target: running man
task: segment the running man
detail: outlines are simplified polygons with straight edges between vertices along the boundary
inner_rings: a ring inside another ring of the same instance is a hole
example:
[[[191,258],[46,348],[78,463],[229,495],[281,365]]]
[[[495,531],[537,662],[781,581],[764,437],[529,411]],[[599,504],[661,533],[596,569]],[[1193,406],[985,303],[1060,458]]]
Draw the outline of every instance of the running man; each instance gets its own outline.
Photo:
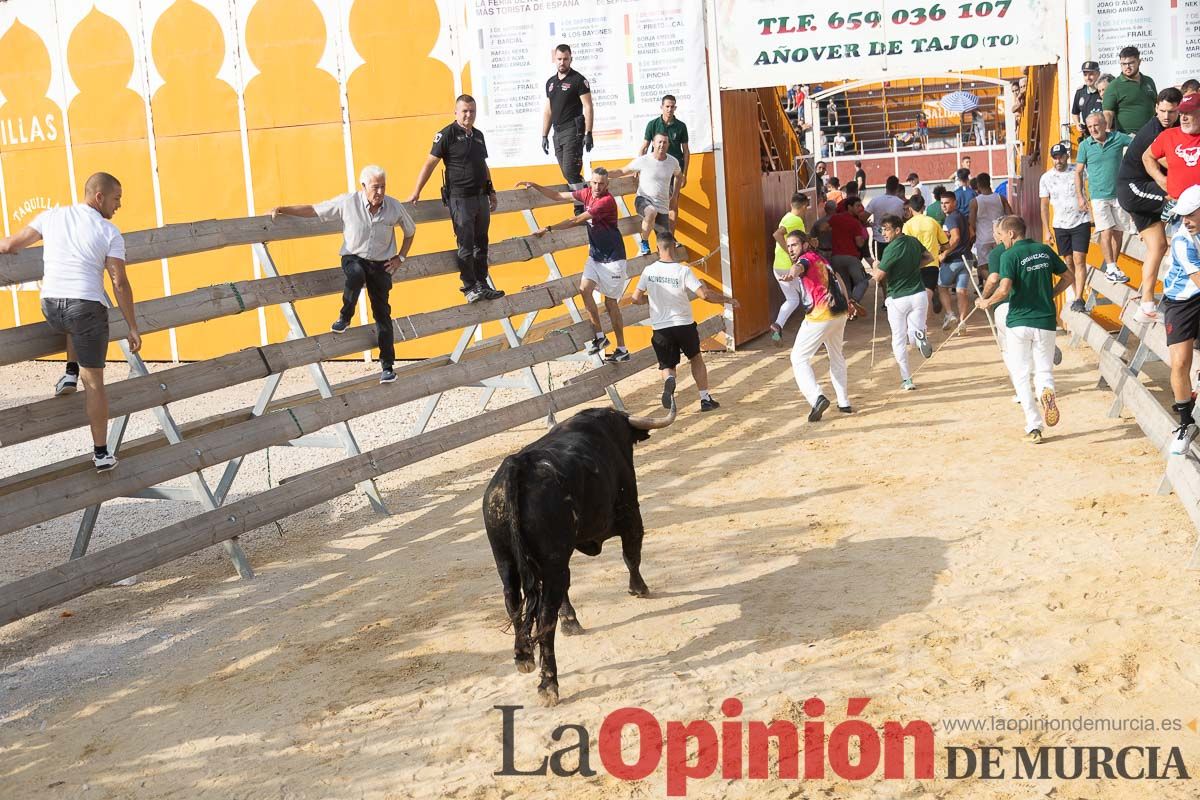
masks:
[[[554,224],[561,230],[586,223],[589,243],[589,254],[584,267],[579,289],[595,335],[586,348],[588,355],[602,355],[609,342],[602,328],[598,309],[593,293],[597,291],[603,296],[618,347],[605,360],[613,362],[628,361],[630,356],[625,344],[622,315],[619,303],[627,280],[625,244],[618,228],[618,213],[614,197],[609,192],[609,173],[604,167],[594,167],[588,187],[570,192],[559,192],[529,181],[519,182],[516,187],[532,189],[553,200],[575,200],[584,210],[571,219],[548,225],[534,232],[539,237],[554,230]]]
[[[843,351],[844,331],[848,316],[845,306],[847,289],[841,277],[814,251],[806,235],[794,230],[787,237],[788,251],[794,263],[792,278],[799,281],[805,315],[791,352],[790,359],[798,387],[811,407],[807,420],[817,423],[830,404],[817,380],[811,365],[812,358],[823,344],[829,357],[830,375],[839,409],[843,413],[852,413],[848,392],[847,366]],[[835,301],[830,289],[835,283],[840,289],[843,306],[841,310],[833,310]]]
[[[689,266],[674,261],[675,239],[669,232],[657,237],[659,261],[648,266],[642,273],[632,297],[632,303],[637,305],[649,303],[651,326],[654,332],[651,341],[664,381],[662,400],[664,408],[671,408],[676,385],[676,371],[681,353],[689,359],[692,375],[700,395],[700,412],[706,412],[718,409],[720,405],[709,391],[707,372],[700,349],[700,341],[688,294],[689,289],[707,302],[740,308],[739,302],[711,288],[697,277]]]
[[[795,281],[781,279],[791,270],[792,262],[786,250],[786,235],[795,229],[806,233],[805,217],[809,204],[808,196],[801,192],[796,192],[791,199],[791,209],[781,219],[777,228],[773,234],[775,245],[773,265],[773,272],[785,299],[779,310],[775,321],[771,323],[771,340],[777,346],[781,345],[782,331],[788,320],[800,305],[800,296]]]
[[[1055,346],[1056,316],[1054,297],[1071,285],[1072,279],[1063,260],[1047,245],[1028,239],[1025,221],[1017,215],[1003,217],[998,226],[997,239],[1006,249],[1000,260],[999,282],[991,296],[976,299],[976,306],[986,311],[1008,299],[1006,361],[1025,416],[1026,440],[1033,444],[1041,444],[1043,427],[1056,425],[1061,417],[1056,400],[1053,373]],[[1031,370],[1037,398],[1029,385]],[[1052,275],[1061,276],[1055,286]]]
[[[980,280],[986,279],[990,252],[996,244],[993,233],[994,223],[1002,217],[1012,213],[1006,198],[993,191],[989,173],[979,173],[976,177],[979,193],[969,202],[968,219],[970,235],[974,243],[974,255]]]
[[[889,215],[882,218],[881,229],[882,236],[887,245],[878,266],[871,270],[872,278],[879,283],[886,281],[887,298],[885,304],[892,336],[892,349],[901,374],[901,389],[910,391],[915,389],[908,363],[908,344],[915,344],[926,359],[934,352],[926,337],[925,330],[929,304],[922,281],[921,268],[933,262],[933,257],[918,239],[903,232],[904,223],[899,216]]]
[[[1058,255],[1072,265],[1074,278],[1071,311],[1084,311],[1083,291],[1087,275],[1086,255],[1090,245],[1091,221],[1087,204],[1076,192],[1075,174],[1067,168],[1071,153],[1071,144],[1064,141],[1054,145],[1050,152],[1055,166],[1041,176],[1039,184],[1040,209],[1043,237],[1046,244],[1056,246]],[[1120,272],[1105,276],[1114,282],[1123,282],[1129,280]],[[1051,208],[1053,212],[1053,226],[1051,222]]]
[[[930,306],[935,314],[942,314],[943,308],[938,291],[939,255],[949,242],[942,224],[929,215],[922,193],[915,193],[907,200],[912,212],[910,217],[904,224],[902,233],[916,238],[931,255],[930,265],[921,267],[921,276]]]
[[[959,326],[961,333],[966,333],[965,322],[969,305],[967,291],[970,281],[964,257],[970,249],[970,237],[968,221],[958,207],[957,197],[955,193],[947,191],[941,195],[941,206],[946,218],[943,227],[948,239],[948,245],[938,256],[940,262],[938,283],[942,304],[946,310],[941,329],[946,330]],[[956,296],[958,315],[955,317],[951,294],[952,290]]]
[[[1116,198],[1117,176],[1125,149],[1133,141],[1130,135],[1117,131],[1109,131],[1103,113],[1095,112],[1085,118],[1090,137],[1080,140],[1075,173],[1077,200],[1082,205],[1090,199],[1090,206],[1100,245],[1106,276],[1121,273],[1117,260],[1124,234],[1132,231],[1132,224],[1127,214],[1118,204]],[[1084,182],[1086,173],[1086,195]]]
[[[658,237],[672,232],[669,220],[670,209],[675,197],[686,182],[680,163],[668,153],[669,141],[667,134],[661,132],[654,135],[650,154],[637,156],[623,168],[609,171],[609,176],[612,180],[629,175],[638,175],[638,186],[635,201],[635,211],[642,217],[640,255],[650,255],[649,237],[652,226]]]
[[[1174,404],[1172,408],[1179,415],[1180,425],[1175,429],[1169,450],[1172,455],[1185,455],[1198,432],[1193,415],[1195,400],[1192,393],[1191,374],[1194,343],[1200,331],[1200,241],[1196,238],[1200,231],[1200,185],[1194,185],[1182,192],[1175,209],[1184,223],[1171,240],[1171,267],[1164,281],[1164,297],[1166,335],[1168,343]]]

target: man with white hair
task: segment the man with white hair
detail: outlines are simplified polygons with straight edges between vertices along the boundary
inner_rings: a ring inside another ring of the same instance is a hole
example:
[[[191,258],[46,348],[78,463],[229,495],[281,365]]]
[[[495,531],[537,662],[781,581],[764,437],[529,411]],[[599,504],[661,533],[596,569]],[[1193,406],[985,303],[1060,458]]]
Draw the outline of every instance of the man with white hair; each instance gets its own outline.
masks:
[[[380,383],[391,383],[397,378],[393,369],[395,357],[394,339],[389,300],[393,273],[406,259],[415,235],[415,226],[410,215],[397,199],[386,196],[386,174],[382,166],[368,165],[360,173],[360,191],[349,192],[315,205],[280,206],[271,210],[272,219],[282,216],[317,217],[324,221],[340,220],[343,225],[343,244],[341,248],[341,265],[345,276],[341,312],[330,328],[336,333],[343,333],[348,327],[361,291],[365,284],[377,332],[381,371]],[[399,224],[403,231],[403,241],[398,250],[394,227]]]

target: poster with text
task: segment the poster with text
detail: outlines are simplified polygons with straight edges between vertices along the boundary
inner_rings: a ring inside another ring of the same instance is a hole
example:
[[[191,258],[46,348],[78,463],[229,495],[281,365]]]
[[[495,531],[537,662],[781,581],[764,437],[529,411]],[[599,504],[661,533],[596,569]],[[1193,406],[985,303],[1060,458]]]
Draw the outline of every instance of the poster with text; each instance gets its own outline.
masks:
[[[782,5],[774,0],[717,0],[718,54],[721,89],[740,89],[841,80],[918,76],[936,72],[1054,63],[1058,58],[1065,22],[1063,0],[981,0],[977,2],[897,2],[893,0],[854,0],[844,5],[815,0],[796,0]]]
[[[632,157],[640,148],[647,122],[659,114],[662,95],[671,94],[677,98],[679,118],[687,124],[692,153],[713,149],[705,56],[702,3],[697,0],[608,0],[602,3],[532,2],[525,0],[473,0],[469,4],[465,54],[471,62],[478,109],[477,125],[487,136],[490,163],[495,167],[553,163],[553,152],[547,157],[540,147],[546,82],[555,72],[554,49],[560,43],[570,44],[574,57],[573,68],[588,80],[594,104],[594,160]]]
[[[1200,0],[1101,0],[1085,4],[1085,22],[1072,38],[1072,51],[1084,53],[1083,60],[1096,60],[1104,73],[1120,74],[1118,51],[1129,45],[1137,47],[1141,58],[1141,71],[1153,78],[1160,89],[1200,76]]]

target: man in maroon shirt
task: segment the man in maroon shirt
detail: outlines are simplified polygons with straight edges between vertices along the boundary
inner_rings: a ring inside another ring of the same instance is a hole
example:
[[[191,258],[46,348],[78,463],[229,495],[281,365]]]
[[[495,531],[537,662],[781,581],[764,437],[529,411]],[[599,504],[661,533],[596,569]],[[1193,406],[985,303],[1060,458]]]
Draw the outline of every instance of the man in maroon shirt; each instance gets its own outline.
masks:
[[[867,231],[860,218],[863,212],[861,199],[857,197],[846,198],[845,208],[830,216],[828,221],[832,234],[832,256],[830,264],[850,289],[852,299],[857,303],[861,301],[870,283],[870,279],[865,272],[860,255],[861,250],[867,239]]]

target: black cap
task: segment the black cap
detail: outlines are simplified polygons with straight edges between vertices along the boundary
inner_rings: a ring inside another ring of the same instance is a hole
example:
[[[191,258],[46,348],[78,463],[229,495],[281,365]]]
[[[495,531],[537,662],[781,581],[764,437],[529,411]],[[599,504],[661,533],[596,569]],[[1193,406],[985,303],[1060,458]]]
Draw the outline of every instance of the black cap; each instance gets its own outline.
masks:
[[[1100,68],[1098,62],[1094,61],[1085,61],[1082,65],[1082,72],[1099,72]]]
[[[1052,146],[1050,150],[1050,155],[1053,157],[1057,157],[1061,155],[1070,155],[1071,151],[1071,146],[1068,142],[1060,142]]]

